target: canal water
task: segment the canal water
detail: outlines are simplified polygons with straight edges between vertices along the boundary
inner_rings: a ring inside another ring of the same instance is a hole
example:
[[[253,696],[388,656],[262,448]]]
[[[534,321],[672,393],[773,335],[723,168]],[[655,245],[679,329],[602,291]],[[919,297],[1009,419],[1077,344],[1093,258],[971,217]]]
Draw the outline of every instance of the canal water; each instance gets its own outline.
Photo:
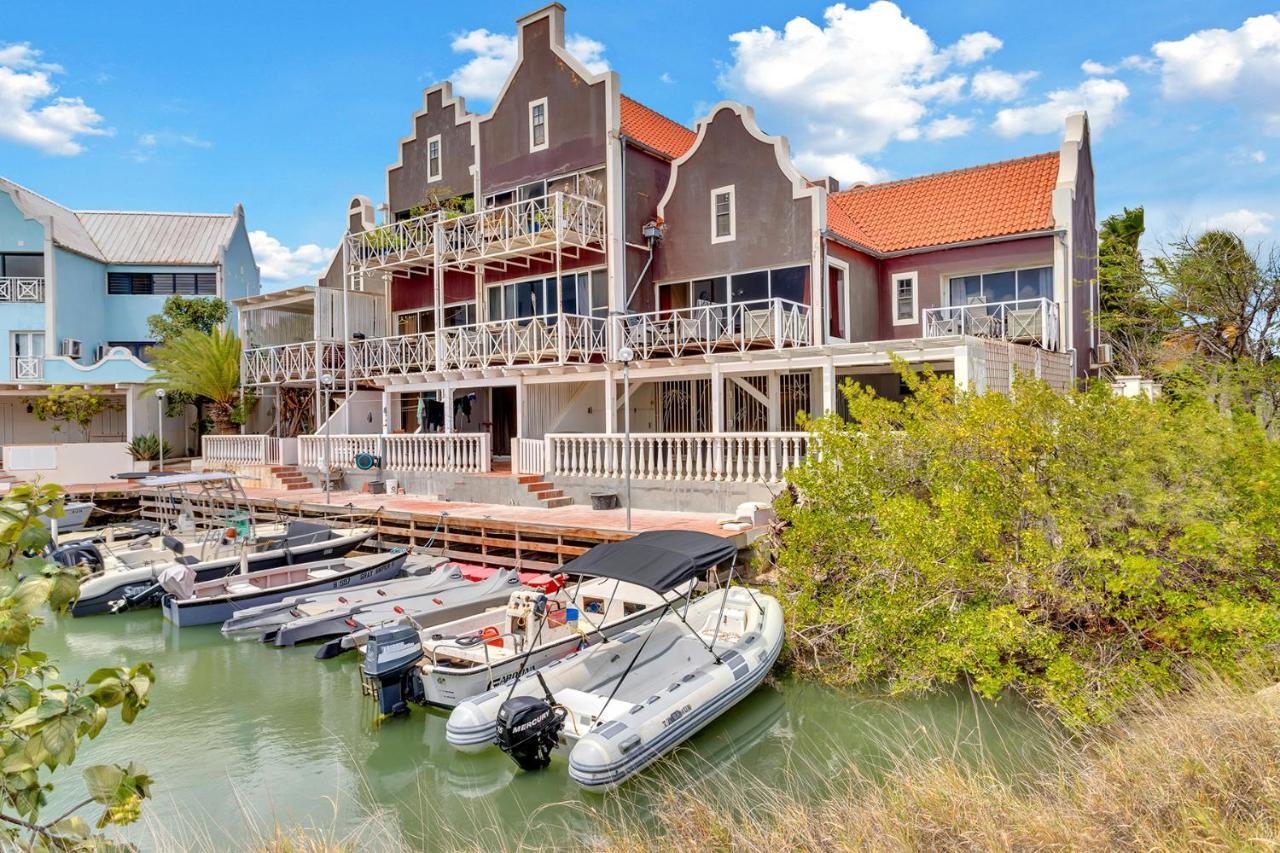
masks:
[[[1037,744],[1045,743],[1043,724],[1024,706],[1010,699],[990,704],[960,689],[913,700],[837,691],[783,678],[761,688],[690,741],[674,756],[609,798],[580,792],[568,779],[563,759],[541,773],[523,773],[496,749],[477,755],[458,754],[444,741],[445,716],[418,708],[406,717],[377,722],[370,698],[361,694],[356,658],[315,661],[313,647],[282,649],[223,638],[216,626],[176,629],[155,610],[81,619],[51,617],[36,638],[69,678],[83,678],[99,666],[148,660],[156,666],[157,682],[150,705],[130,727],[113,718],[103,738],[87,744],[72,767],[58,771],[60,786],[49,814],[83,797],[78,768],[92,763],[137,760],[154,776],[154,800],[144,805],[145,820],[121,833],[145,848],[240,847],[277,825],[311,828],[335,837],[362,838],[398,833],[410,846],[431,849],[460,847],[512,848],[521,842],[556,845],[599,837],[598,814],[617,807],[651,820],[658,780],[675,781],[684,789],[744,791],[767,798],[771,785],[818,792],[853,762],[871,774],[885,771],[908,748],[916,754],[988,755],[1001,766],[1017,767],[1038,761]]]

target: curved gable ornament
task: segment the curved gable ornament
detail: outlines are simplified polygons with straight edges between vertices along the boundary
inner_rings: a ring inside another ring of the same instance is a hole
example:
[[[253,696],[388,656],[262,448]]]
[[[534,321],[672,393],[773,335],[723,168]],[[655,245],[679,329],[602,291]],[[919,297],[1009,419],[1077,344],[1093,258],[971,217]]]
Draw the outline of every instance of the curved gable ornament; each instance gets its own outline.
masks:
[[[767,134],[760,129],[751,107],[735,101],[725,100],[715,104],[707,114],[696,122],[696,137],[691,147],[682,155],[672,162],[671,175],[665,192],[657,207],[657,216],[664,218],[666,206],[673,195],[679,178],[681,167],[698,153],[704,142],[708,128],[714,123],[722,112],[728,111],[738,116],[747,132],[758,141],[772,146],[779,170],[792,183],[792,200],[799,200],[807,196],[814,200],[815,222],[821,230],[825,228],[825,204],[821,203],[823,188],[813,185],[795,166],[790,156],[789,143],[785,136]]]

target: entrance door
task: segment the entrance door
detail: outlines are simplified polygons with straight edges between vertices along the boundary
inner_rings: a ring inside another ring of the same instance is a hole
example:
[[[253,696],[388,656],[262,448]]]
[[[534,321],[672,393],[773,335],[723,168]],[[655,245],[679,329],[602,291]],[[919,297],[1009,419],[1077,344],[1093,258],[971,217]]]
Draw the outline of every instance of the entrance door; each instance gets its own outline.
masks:
[[[509,456],[511,453],[512,439],[517,433],[516,389],[512,386],[499,386],[491,389],[492,407],[491,445],[493,455]]]

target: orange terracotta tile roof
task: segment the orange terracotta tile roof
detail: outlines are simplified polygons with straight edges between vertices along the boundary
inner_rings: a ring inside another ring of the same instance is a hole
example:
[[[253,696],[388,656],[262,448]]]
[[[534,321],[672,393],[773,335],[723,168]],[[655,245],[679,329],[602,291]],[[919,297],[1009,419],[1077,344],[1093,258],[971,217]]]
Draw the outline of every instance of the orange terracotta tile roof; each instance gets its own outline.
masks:
[[[1051,198],[1057,179],[1059,158],[1056,152],[846,190],[828,195],[828,228],[836,235],[876,251],[886,253],[1038,231],[1052,227]]]
[[[621,129],[623,134],[665,155],[674,160],[682,155],[693,145],[696,135],[693,131],[625,95],[621,95]]]

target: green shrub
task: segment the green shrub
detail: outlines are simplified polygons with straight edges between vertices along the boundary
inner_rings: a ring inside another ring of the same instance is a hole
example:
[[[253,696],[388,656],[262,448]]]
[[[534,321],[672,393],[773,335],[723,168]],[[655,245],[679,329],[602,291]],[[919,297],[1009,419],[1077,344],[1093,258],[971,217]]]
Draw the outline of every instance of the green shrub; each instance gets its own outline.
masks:
[[[820,450],[788,476],[795,489],[777,502],[785,528],[776,546],[777,584],[788,613],[790,661],[836,682],[883,680],[895,690],[923,689],[967,677],[985,696],[1016,688],[1077,725],[1106,718],[1143,686],[1169,690],[1194,668],[1230,673],[1242,665],[1267,666],[1280,633],[1277,587],[1280,570],[1280,447],[1267,439],[1251,416],[1226,416],[1206,406],[1114,397],[1105,387],[1059,395],[1040,382],[1019,379],[1012,395],[957,393],[949,380],[901,371],[913,393],[903,402],[888,401],[859,386],[845,385],[851,421],[829,416],[812,423]]]
[[[138,435],[129,443],[128,450],[134,460],[141,461],[150,461],[160,459],[160,441],[156,435],[152,434]],[[172,458],[172,449],[168,441],[164,439],[163,446],[163,454],[165,458]]]

